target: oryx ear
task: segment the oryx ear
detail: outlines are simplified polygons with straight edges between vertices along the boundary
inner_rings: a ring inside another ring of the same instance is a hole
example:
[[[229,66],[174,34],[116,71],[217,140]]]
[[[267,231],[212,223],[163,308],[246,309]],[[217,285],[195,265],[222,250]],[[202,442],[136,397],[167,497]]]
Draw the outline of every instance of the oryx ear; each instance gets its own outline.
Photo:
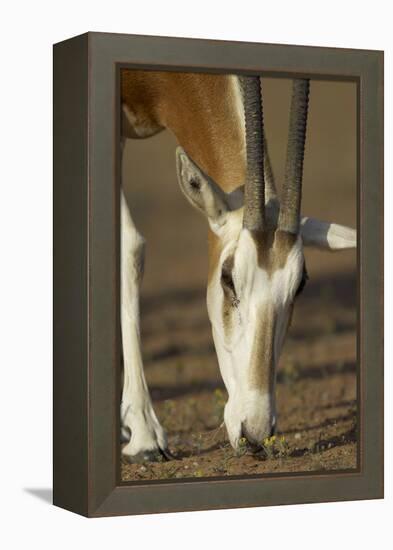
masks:
[[[324,250],[328,250],[332,251],[339,250],[356,248],[357,237],[356,236],[356,230],[348,227],[332,223],[320,221],[312,218],[304,217],[301,222],[301,235],[305,246],[313,246]]]
[[[176,160],[178,180],[181,189],[188,200],[195,208],[204,213],[210,222],[219,226],[223,225],[226,220],[226,215],[229,209],[226,195],[216,183],[195,164],[181,147],[178,147],[176,151]]]

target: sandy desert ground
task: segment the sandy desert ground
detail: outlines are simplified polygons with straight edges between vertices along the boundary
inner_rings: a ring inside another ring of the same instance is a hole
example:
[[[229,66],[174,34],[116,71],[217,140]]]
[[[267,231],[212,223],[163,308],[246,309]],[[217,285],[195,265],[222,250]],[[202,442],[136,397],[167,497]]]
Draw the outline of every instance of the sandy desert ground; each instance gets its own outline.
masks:
[[[147,240],[146,270],[141,294],[142,346],[146,375],[158,417],[168,432],[169,446],[177,459],[160,463],[130,464],[122,460],[121,474],[123,481],[155,479],[268,474],[357,468],[358,425],[357,420],[356,304],[357,299],[356,251],[348,251],[335,254],[306,250],[307,269],[310,279],[296,305],[293,321],[279,366],[277,391],[278,415],[277,436],[256,456],[243,449],[235,453],[227,441],[225,429],[221,427],[226,394],[219,372],[211,335],[205,300],[207,265],[207,222],[184,200],[176,180],[174,160],[175,139],[166,131],[153,138],[127,142],[125,154],[123,178],[136,225]],[[313,82],[311,88],[309,127],[304,176],[303,213],[356,226],[356,87],[352,83]],[[264,84],[265,122],[275,174],[278,182],[282,180],[285,156],[290,87],[290,82],[283,79],[265,79]]]

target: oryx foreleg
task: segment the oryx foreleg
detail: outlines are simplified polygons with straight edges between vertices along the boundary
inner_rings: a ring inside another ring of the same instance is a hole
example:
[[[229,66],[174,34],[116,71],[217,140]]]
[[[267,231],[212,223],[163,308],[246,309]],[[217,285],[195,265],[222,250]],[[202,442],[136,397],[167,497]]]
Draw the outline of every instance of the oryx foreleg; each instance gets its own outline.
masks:
[[[139,290],[143,272],[145,241],[136,229],[130,214],[123,191],[121,189],[121,322],[124,364],[124,376],[121,407],[121,413],[122,435],[127,437],[129,441],[122,451],[124,455],[135,461],[148,460],[153,460],[161,457],[167,446],[165,432],[158,421],[153,408],[144,373],[141,351],[139,305]]]

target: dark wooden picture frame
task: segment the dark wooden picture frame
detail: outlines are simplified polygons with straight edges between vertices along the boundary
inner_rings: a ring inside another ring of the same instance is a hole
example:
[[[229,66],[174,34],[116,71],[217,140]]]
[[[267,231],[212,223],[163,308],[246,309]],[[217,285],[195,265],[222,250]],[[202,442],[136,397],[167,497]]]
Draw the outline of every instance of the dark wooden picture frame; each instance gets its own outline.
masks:
[[[383,498],[383,52],[372,51],[182,39],[99,33],[88,33],[54,45],[54,416],[54,504],[89,517],[330,501]],[[121,67],[281,76],[306,76],[315,79],[342,79],[356,81],[358,89],[358,241],[359,315],[358,322],[360,469],[348,472],[305,473],[231,479],[199,479],[142,482],[131,484],[120,483],[119,398],[120,331],[119,322],[119,201],[120,155],[116,143],[120,129],[119,80]]]

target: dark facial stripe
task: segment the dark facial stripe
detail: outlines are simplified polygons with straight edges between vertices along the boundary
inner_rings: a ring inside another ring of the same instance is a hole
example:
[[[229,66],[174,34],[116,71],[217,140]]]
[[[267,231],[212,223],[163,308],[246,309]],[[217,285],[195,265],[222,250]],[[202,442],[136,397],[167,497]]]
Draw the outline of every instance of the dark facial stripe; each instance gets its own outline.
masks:
[[[263,393],[267,393],[271,394],[274,390],[275,369],[274,360],[274,343],[276,323],[276,318],[272,307],[267,306],[259,310],[258,316],[257,327],[255,332],[254,341],[251,353],[250,363],[250,388],[257,389]]]

